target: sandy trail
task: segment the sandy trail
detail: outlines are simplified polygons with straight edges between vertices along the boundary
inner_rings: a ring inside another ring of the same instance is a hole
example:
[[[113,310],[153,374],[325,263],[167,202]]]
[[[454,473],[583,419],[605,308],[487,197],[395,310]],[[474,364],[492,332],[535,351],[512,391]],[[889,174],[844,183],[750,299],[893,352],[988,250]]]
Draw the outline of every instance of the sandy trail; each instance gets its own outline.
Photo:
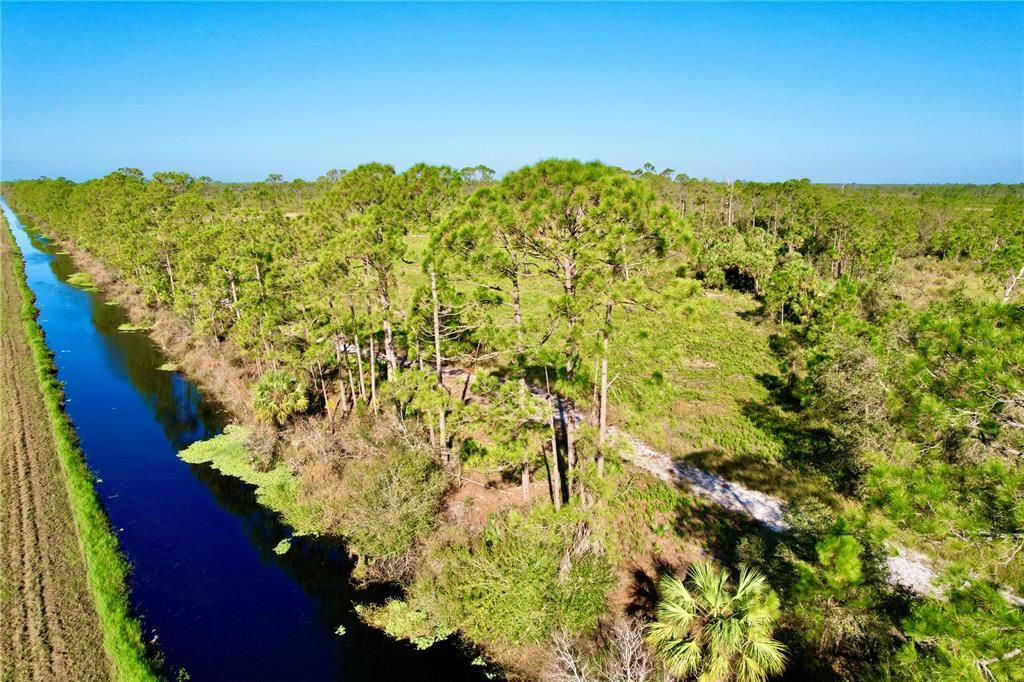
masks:
[[[789,526],[784,519],[785,505],[779,498],[754,490],[710,472],[705,471],[669,457],[655,450],[637,438],[614,427],[609,427],[610,437],[625,446],[620,450],[629,461],[666,481],[688,485],[691,489],[727,509],[747,515],[775,532],[786,530]]]
[[[13,266],[12,238],[5,224],[0,226],[0,440],[0,638],[0,680],[105,680],[111,677],[98,619],[87,584],[85,561],[75,527],[64,476],[52,438],[49,419],[37,381],[36,370],[20,317],[22,303]]]
[[[718,475],[686,464],[657,451],[639,439],[614,427],[609,427],[610,436],[621,445],[620,452],[624,458],[665,481],[687,486],[695,492],[713,501],[724,508],[744,514],[776,532],[784,531],[790,526],[785,520],[785,503],[781,499],[728,480]],[[885,561],[890,584],[907,589],[920,596],[945,599],[945,592],[931,559],[919,552],[891,542],[886,546],[892,553]],[[1005,599],[1016,606],[1024,606],[1024,599],[1008,589],[1001,591]],[[578,421],[584,417],[576,412],[573,417]]]

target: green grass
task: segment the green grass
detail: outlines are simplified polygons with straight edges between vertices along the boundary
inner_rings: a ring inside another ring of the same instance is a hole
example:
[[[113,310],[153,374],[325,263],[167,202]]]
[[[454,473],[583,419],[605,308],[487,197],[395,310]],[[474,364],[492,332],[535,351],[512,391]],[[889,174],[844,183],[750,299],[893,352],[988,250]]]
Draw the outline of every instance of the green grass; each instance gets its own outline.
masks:
[[[640,311],[630,314],[622,326],[622,339],[614,346],[609,371],[621,377],[611,390],[617,421],[656,444],[682,456],[692,450],[721,450],[728,454],[752,455],[769,462],[782,456],[782,442],[756,425],[745,413],[748,405],[766,402],[770,392],[757,377],[777,374],[777,366],[768,344],[768,331],[739,316],[755,312],[757,304],[746,295],[714,292],[695,296],[684,309],[663,314]],[[670,430],[672,439],[664,437]]]
[[[616,311],[610,361],[610,421],[661,451],[754,488],[793,501],[811,497],[838,502],[827,479],[805,466],[793,466],[817,456],[818,436],[774,404],[770,387],[780,374],[778,360],[771,350],[769,336],[776,330],[772,324],[756,321],[760,305],[750,294],[726,291],[699,291],[687,301],[655,310],[639,308]],[[545,329],[550,301],[561,293],[558,285],[545,275],[535,274],[523,278],[521,296],[526,328]],[[408,307],[416,288],[429,285],[421,265],[429,238],[419,233],[406,236],[407,252],[396,273],[400,286],[396,298],[400,307]],[[585,386],[595,380],[596,343],[585,346],[579,370],[581,386],[560,388],[572,393],[583,408],[592,408],[591,392]],[[552,349],[562,348],[564,329],[557,329],[545,346]]]
[[[819,436],[775,403],[770,388],[779,375],[778,361],[770,348],[769,337],[775,328],[755,321],[759,305],[750,295],[732,292],[701,292],[686,305],[670,311],[637,310],[620,317],[620,338],[612,349],[609,372],[616,379],[610,394],[610,420],[668,455],[762,491],[793,501],[808,497],[834,497],[825,477],[797,465],[815,456],[813,450],[821,445]]]
[[[196,442],[178,454],[181,459],[192,464],[209,464],[215,469],[226,475],[234,477],[255,486],[257,499],[260,504],[280,513],[286,522],[299,534],[315,534],[321,532],[321,515],[316,507],[300,502],[298,495],[300,481],[285,464],[278,464],[267,472],[259,471],[253,464],[253,455],[245,445],[249,429],[233,424],[227,426],[222,434],[208,440]]]
[[[128,322],[130,323],[123,323],[118,326],[118,332],[133,332],[148,331],[152,328],[148,325],[140,325]]]
[[[52,353],[46,345],[43,331],[36,320],[38,312],[34,306],[35,298],[27,284],[20,249],[11,241],[16,256],[14,266],[23,301],[21,314],[50,421],[56,449],[65,473],[75,524],[85,558],[88,582],[96,607],[103,635],[104,646],[113,665],[116,679],[127,681],[156,680],[152,661],[147,654],[139,622],[132,616],[127,581],[129,566],[119,549],[117,539],[104,512],[93,485],[93,477],[86,464],[71,423],[63,410],[64,398],[63,386],[57,378]]]
[[[166,362],[157,367],[158,370],[170,372],[177,371],[179,367],[176,363]]]
[[[1002,293],[1003,278],[996,276],[983,276],[978,270],[976,266],[968,261],[958,262],[921,256],[914,258],[902,259],[896,264],[894,286],[897,296],[915,310],[921,310],[934,302],[948,300],[954,291],[958,291],[971,300],[978,301],[998,300]]]

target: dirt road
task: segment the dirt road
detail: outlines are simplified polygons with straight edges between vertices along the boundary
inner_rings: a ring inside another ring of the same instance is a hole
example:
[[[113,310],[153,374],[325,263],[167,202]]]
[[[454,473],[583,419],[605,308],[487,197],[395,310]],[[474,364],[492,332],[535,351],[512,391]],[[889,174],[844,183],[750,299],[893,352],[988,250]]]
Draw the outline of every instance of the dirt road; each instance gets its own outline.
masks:
[[[87,583],[85,562],[75,526],[63,471],[54,446],[49,419],[37,381],[36,370],[20,317],[22,301],[13,266],[13,239],[6,225],[0,222],[0,508],[0,682],[30,680],[110,680],[110,665],[104,650],[100,626]]]

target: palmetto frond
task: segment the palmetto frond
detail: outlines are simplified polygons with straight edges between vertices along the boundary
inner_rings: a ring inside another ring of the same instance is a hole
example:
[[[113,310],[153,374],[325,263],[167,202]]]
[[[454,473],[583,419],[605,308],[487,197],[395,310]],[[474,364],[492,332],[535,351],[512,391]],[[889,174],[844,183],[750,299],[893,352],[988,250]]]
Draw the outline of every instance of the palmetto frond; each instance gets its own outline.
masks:
[[[660,600],[656,610],[656,620],[647,627],[647,642],[672,674],[682,677],[695,677],[702,682],[721,682],[734,679],[743,682],[760,682],[781,672],[785,665],[785,647],[771,637],[779,612],[779,602],[763,575],[746,567],[741,568],[735,588],[730,585],[728,571],[710,563],[691,565],[686,583],[673,576],[665,576],[659,583]]]

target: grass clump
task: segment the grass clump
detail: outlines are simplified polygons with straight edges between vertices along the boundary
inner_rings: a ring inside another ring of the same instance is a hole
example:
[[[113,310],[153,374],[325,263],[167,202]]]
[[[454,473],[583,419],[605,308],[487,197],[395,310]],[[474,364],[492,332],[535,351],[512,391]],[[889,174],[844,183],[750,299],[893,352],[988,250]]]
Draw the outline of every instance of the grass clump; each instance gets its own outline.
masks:
[[[151,326],[147,325],[136,324],[128,322],[122,323],[118,326],[118,332],[132,332],[149,331],[151,328]]]
[[[147,653],[140,624],[133,615],[129,599],[128,580],[129,566],[118,546],[118,542],[93,486],[93,476],[86,464],[71,422],[63,410],[64,398],[63,386],[57,378],[53,355],[47,346],[42,328],[38,324],[34,295],[26,283],[24,266],[20,250],[11,239],[14,253],[14,268],[22,300],[21,314],[27,338],[31,347],[40,385],[50,422],[55,445],[66,479],[76,528],[86,564],[88,584],[98,613],[105,649],[113,665],[116,680],[131,681],[156,680],[153,662]]]
[[[287,523],[299,534],[315,534],[322,531],[317,510],[310,505],[299,500],[298,495],[299,480],[288,466],[279,463],[268,471],[260,471],[256,464],[256,456],[245,446],[250,431],[244,427],[232,424],[227,426],[222,434],[210,439],[194,443],[178,454],[181,459],[191,464],[208,464],[225,475],[236,477],[256,487],[256,495],[259,503],[281,513]]]

